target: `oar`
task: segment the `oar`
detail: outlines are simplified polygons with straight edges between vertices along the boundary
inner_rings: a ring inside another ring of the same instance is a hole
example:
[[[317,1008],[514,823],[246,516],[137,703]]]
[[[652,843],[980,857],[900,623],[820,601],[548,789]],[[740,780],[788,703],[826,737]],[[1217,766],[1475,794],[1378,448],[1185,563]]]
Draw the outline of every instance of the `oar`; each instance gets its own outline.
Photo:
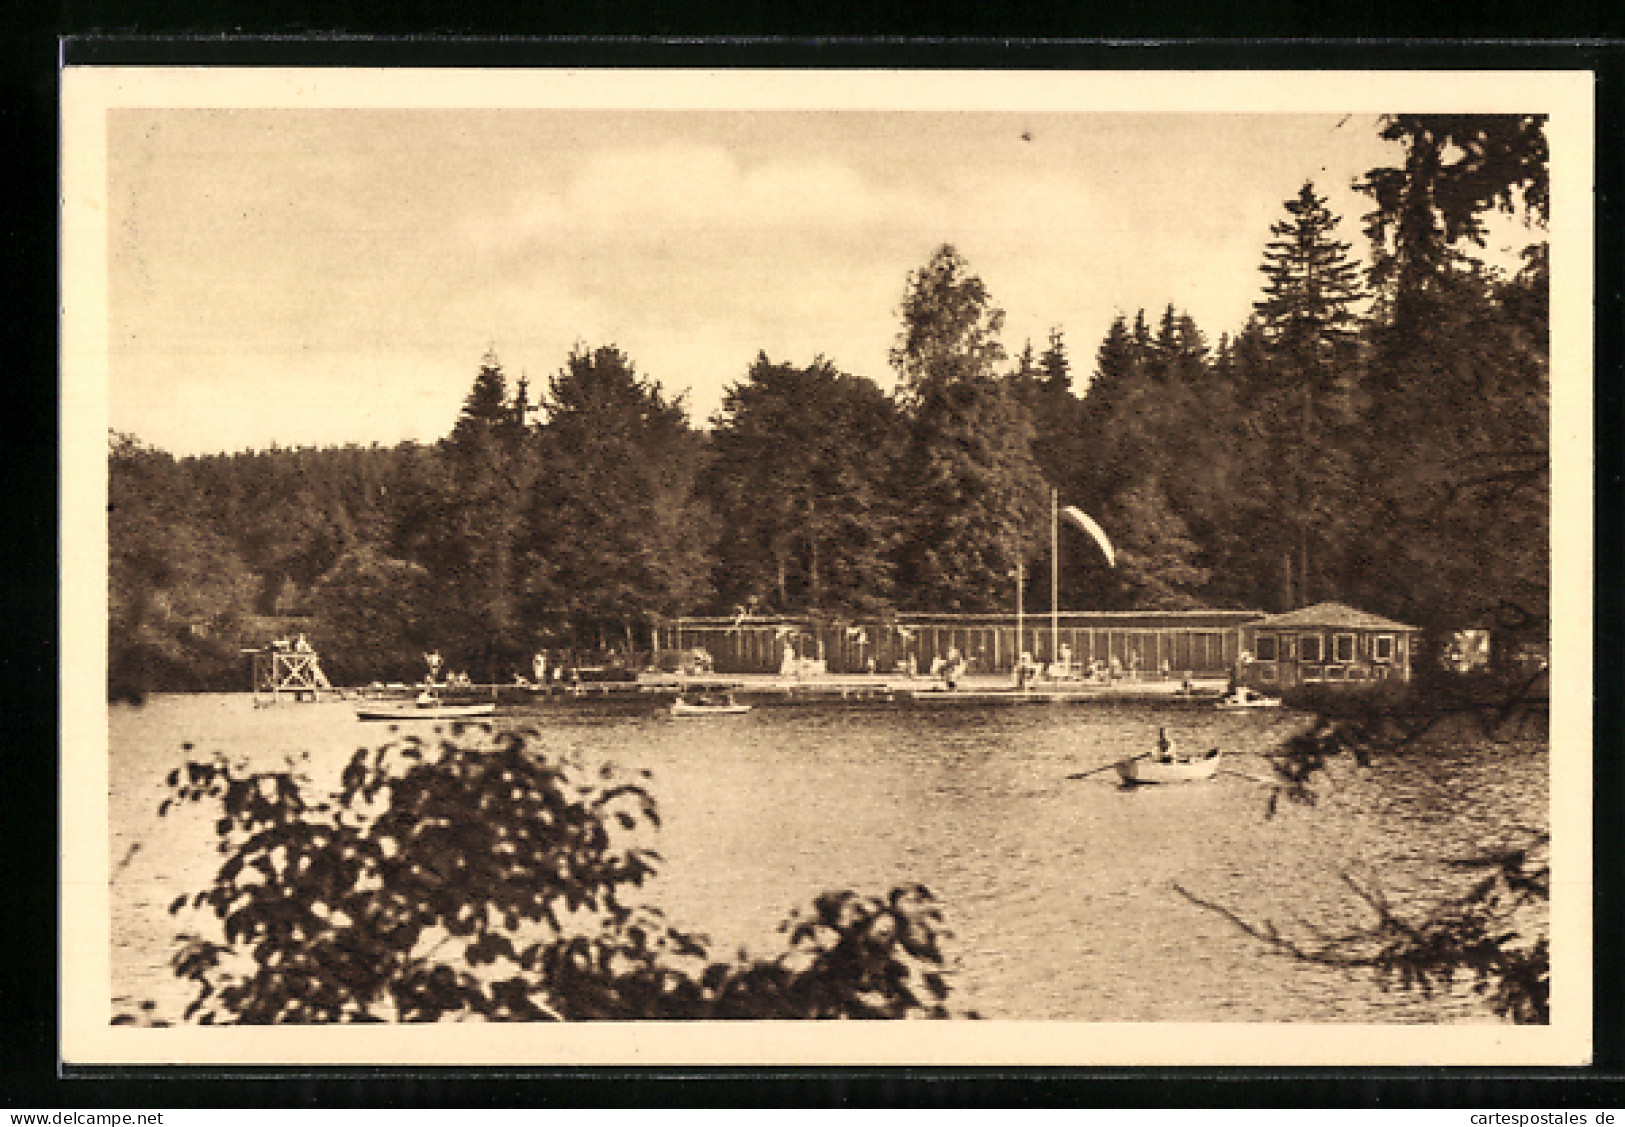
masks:
[[[1231,775],[1264,785],[1277,785],[1277,780],[1268,779],[1248,773],[1220,766],[1217,773]]]
[[[1070,774],[1066,778],[1070,780],[1080,780],[1116,767],[1124,760],[1115,760],[1111,762],[1086,772]],[[1129,758],[1128,762],[1146,758],[1153,753],[1147,752]]]

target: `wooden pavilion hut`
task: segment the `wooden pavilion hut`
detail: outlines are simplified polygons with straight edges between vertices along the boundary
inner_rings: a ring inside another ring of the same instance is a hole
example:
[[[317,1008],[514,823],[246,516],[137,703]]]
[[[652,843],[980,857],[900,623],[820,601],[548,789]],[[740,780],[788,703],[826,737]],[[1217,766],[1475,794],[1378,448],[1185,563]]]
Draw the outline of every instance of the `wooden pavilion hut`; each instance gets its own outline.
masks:
[[[1354,686],[1389,680],[1409,681],[1420,629],[1334,602],[1326,602],[1262,618],[1242,628],[1245,652],[1241,660],[1241,681],[1264,691],[1310,684]]]

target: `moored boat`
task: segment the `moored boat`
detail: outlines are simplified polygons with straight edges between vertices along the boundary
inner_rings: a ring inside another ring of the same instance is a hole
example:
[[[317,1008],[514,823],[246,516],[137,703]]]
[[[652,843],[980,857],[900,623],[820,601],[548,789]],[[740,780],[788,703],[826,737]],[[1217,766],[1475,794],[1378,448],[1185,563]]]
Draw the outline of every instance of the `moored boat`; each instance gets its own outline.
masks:
[[[379,702],[362,705],[357,710],[358,720],[390,721],[409,720],[413,721],[474,719],[493,715],[496,707],[493,702],[479,703],[447,703],[432,695],[426,693],[411,701]]]
[[[1223,758],[1222,753],[1215,747],[1204,755],[1190,758],[1164,759],[1150,756],[1127,759],[1116,764],[1116,769],[1126,785],[1198,781],[1210,778],[1215,774]]]
[[[738,703],[730,695],[719,698],[704,696],[690,698],[680,697],[671,705],[671,712],[674,717],[690,717],[743,714],[750,711],[751,705]]]
[[[1277,697],[1269,697],[1246,686],[1242,686],[1225,695],[1214,706],[1221,710],[1243,710],[1277,708],[1281,706],[1281,699]]]

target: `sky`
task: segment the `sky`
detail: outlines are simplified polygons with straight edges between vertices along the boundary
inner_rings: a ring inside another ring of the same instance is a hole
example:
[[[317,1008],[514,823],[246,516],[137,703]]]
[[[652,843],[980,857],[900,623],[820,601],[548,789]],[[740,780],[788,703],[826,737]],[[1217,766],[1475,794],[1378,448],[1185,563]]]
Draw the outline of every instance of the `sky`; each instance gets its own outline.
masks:
[[[112,109],[107,117],[111,427],[178,455],[296,446],[436,441],[449,431],[487,350],[538,390],[576,346],[616,345],[703,426],[758,354],[801,365],[822,354],[842,370],[894,386],[888,360],[909,275],[943,242],[955,245],[1005,313],[1008,352],[1063,331],[1080,391],[1111,318],[1173,306],[1190,313],[1211,341],[1242,326],[1260,292],[1262,251],[1288,200],[1310,179],[1343,219],[1339,234],[1363,258],[1365,201],[1350,186],[1366,169],[1397,160],[1373,116],[1197,113],[268,109]]]

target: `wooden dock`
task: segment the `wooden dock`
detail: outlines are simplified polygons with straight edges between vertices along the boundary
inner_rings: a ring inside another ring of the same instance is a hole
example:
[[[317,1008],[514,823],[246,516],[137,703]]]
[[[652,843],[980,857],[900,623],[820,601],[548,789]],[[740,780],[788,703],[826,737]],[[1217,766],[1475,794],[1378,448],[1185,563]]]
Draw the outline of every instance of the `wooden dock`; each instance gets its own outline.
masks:
[[[515,706],[581,703],[616,704],[665,703],[687,692],[731,694],[741,701],[768,707],[821,704],[990,707],[1143,701],[1170,704],[1211,704],[1223,694],[1227,682],[1216,680],[1193,681],[1188,690],[1183,681],[1154,679],[1105,682],[1042,682],[1018,689],[1002,677],[969,677],[952,690],[932,678],[907,679],[872,675],[842,675],[795,678],[758,674],[689,676],[646,676],[636,681],[555,682],[544,685],[508,683],[437,686],[437,692],[448,702],[492,701]],[[358,692],[383,698],[417,694],[424,686],[391,684]]]
[[[1005,677],[969,677],[953,690],[929,678],[902,679],[871,675],[842,675],[796,678],[744,673],[740,675],[647,678],[639,682],[605,682],[550,687],[550,694],[567,698],[672,697],[687,692],[731,693],[740,700],[768,706],[819,703],[1003,706],[1082,703],[1130,700],[1210,704],[1221,696],[1228,684],[1221,680],[1192,681],[1188,690],[1183,681],[1160,679],[1040,683],[1018,690]]]
[[[1120,681],[1112,683],[1041,686],[1023,688],[961,688],[950,690],[940,687],[921,688],[909,693],[906,699],[912,704],[922,706],[999,706],[1078,704],[1131,701],[1154,702],[1168,704],[1212,704],[1221,698],[1226,682],[1194,682],[1188,691],[1181,682],[1144,682]]]

